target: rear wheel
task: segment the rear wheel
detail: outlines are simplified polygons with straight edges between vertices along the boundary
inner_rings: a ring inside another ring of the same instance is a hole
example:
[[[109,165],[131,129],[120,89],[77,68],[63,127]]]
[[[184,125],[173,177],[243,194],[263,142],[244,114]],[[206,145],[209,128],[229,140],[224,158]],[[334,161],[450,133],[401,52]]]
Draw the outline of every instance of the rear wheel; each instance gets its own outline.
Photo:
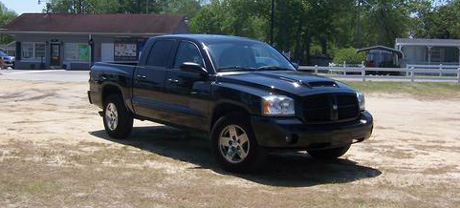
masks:
[[[350,144],[343,147],[334,148],[330,149],[318,150],[307,150],[307,151],[313,158],[320,159],[335,159],[345,154],[349,149],[351,145],[352,144]]]
[[[239,113],[228,114],[220,118],[215,124],[211,133],[212,150],[217,161],[224,170],[232,172],[246,172],[255,168],[258,161],[263,158],[263,150],[258,145],[251,126],[246,115]]]
[[[120,95],[112,94],[106,97],[104,104],[103,121],[106,133],[111,137],[119,139],[125,138],[129,136],[132,130],[133,126],[133,118],[131,114],[126,107]]]

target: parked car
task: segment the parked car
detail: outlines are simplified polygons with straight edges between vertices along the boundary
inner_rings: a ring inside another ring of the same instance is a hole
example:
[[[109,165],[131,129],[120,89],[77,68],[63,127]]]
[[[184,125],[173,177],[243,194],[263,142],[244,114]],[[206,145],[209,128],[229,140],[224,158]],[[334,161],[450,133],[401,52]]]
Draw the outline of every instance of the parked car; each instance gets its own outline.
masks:
[[[346,153],[352,143],[360,142],[369,138],[373,128],[373,119],[370,113],[365,110],[363,95],[345,84],[328,78],[311,75],[296,70],[297,65],[293,64],[272,47],[262,42],[240,37],[213,35],[166,35],[154,37],[149,39],[137,65],[117,63],[97,63],[91,68],[90,79],[89,101],[102,109],[101,114],[106,133],[113,138],[127,138],[133,129],[133,119],[148,120],[177,127],[197,130],[207,133],[211,142],[211,149],[219,164],[227,171],[246,171],[257,165],[260,158],[272,150],[306,150],[313,158],[334,159]]]
[[[10,56],[6,53],[5,52],[0,50],[0,58],[2,63],[1,63],[0,67],[3,69],[5,69],[9,67],[14,68],[15,62],[15,58],[14,56]]]

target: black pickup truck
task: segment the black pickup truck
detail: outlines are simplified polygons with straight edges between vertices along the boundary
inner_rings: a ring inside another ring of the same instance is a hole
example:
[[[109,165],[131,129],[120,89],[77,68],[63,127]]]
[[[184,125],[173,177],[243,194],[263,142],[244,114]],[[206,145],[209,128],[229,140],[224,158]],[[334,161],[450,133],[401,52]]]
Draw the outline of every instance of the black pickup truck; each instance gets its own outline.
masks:
[[[295,150],[306,150],[313,158],[334,159],[346,153],[352,143],[360,142],[369,138],[373,129],[373,117],[364,109],[364,96],[343,83],[331,79],[297,71],[298,66],[292,63],[272,47],[262,42],[240,37],[213,35],[165,35],[151,38],[147,42],[137,65],[110,63],[97,63],[91,68],[88,94],[90,102],[100,107],[105,129],[108,135],[115,138],[127,138],[133,129],[133,119],[148,120],[176,127],[192,129],[208,133],[211,144],[211,148],[219,164],[227,171],[244,171],[256,165],[261,157],[269,151],[278,149]]]

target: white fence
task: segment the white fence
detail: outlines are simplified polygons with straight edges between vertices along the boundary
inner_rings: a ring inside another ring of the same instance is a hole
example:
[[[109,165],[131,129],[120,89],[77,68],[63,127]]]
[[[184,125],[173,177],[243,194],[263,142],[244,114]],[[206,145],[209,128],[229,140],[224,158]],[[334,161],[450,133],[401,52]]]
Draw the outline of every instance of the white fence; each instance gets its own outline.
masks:
[[[415,81],[433,81],[456,82],[460,83],[460,66],[452,65],[407,65],[407,68],[378,68],[356,67],[335,67],[305,66],[300,66],[298,70],[313,72],[313,73],[336,78],[347,78],[358,79],[363,81],[370,80],[405,80],[414,82]]]

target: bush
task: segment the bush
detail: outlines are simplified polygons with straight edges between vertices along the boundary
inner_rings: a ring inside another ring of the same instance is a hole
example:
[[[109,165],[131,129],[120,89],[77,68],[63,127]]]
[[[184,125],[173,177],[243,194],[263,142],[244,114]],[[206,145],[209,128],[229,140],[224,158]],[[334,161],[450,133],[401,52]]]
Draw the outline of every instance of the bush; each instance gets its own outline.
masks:
[[[360,64],[365,60],[366,54],[364,53],[355,53],[358,51],[354,48],[343,48],[345,49],[340,49],[336,52],[333,60],[335,64],[341,64],[344,62],[346,62],[346,64]]]
[[[313,44],[315,45],[311,45],[310,50],[310,54],[314,56],[318,56],[322,55],[322,50],[321,46],[317,45]]]

